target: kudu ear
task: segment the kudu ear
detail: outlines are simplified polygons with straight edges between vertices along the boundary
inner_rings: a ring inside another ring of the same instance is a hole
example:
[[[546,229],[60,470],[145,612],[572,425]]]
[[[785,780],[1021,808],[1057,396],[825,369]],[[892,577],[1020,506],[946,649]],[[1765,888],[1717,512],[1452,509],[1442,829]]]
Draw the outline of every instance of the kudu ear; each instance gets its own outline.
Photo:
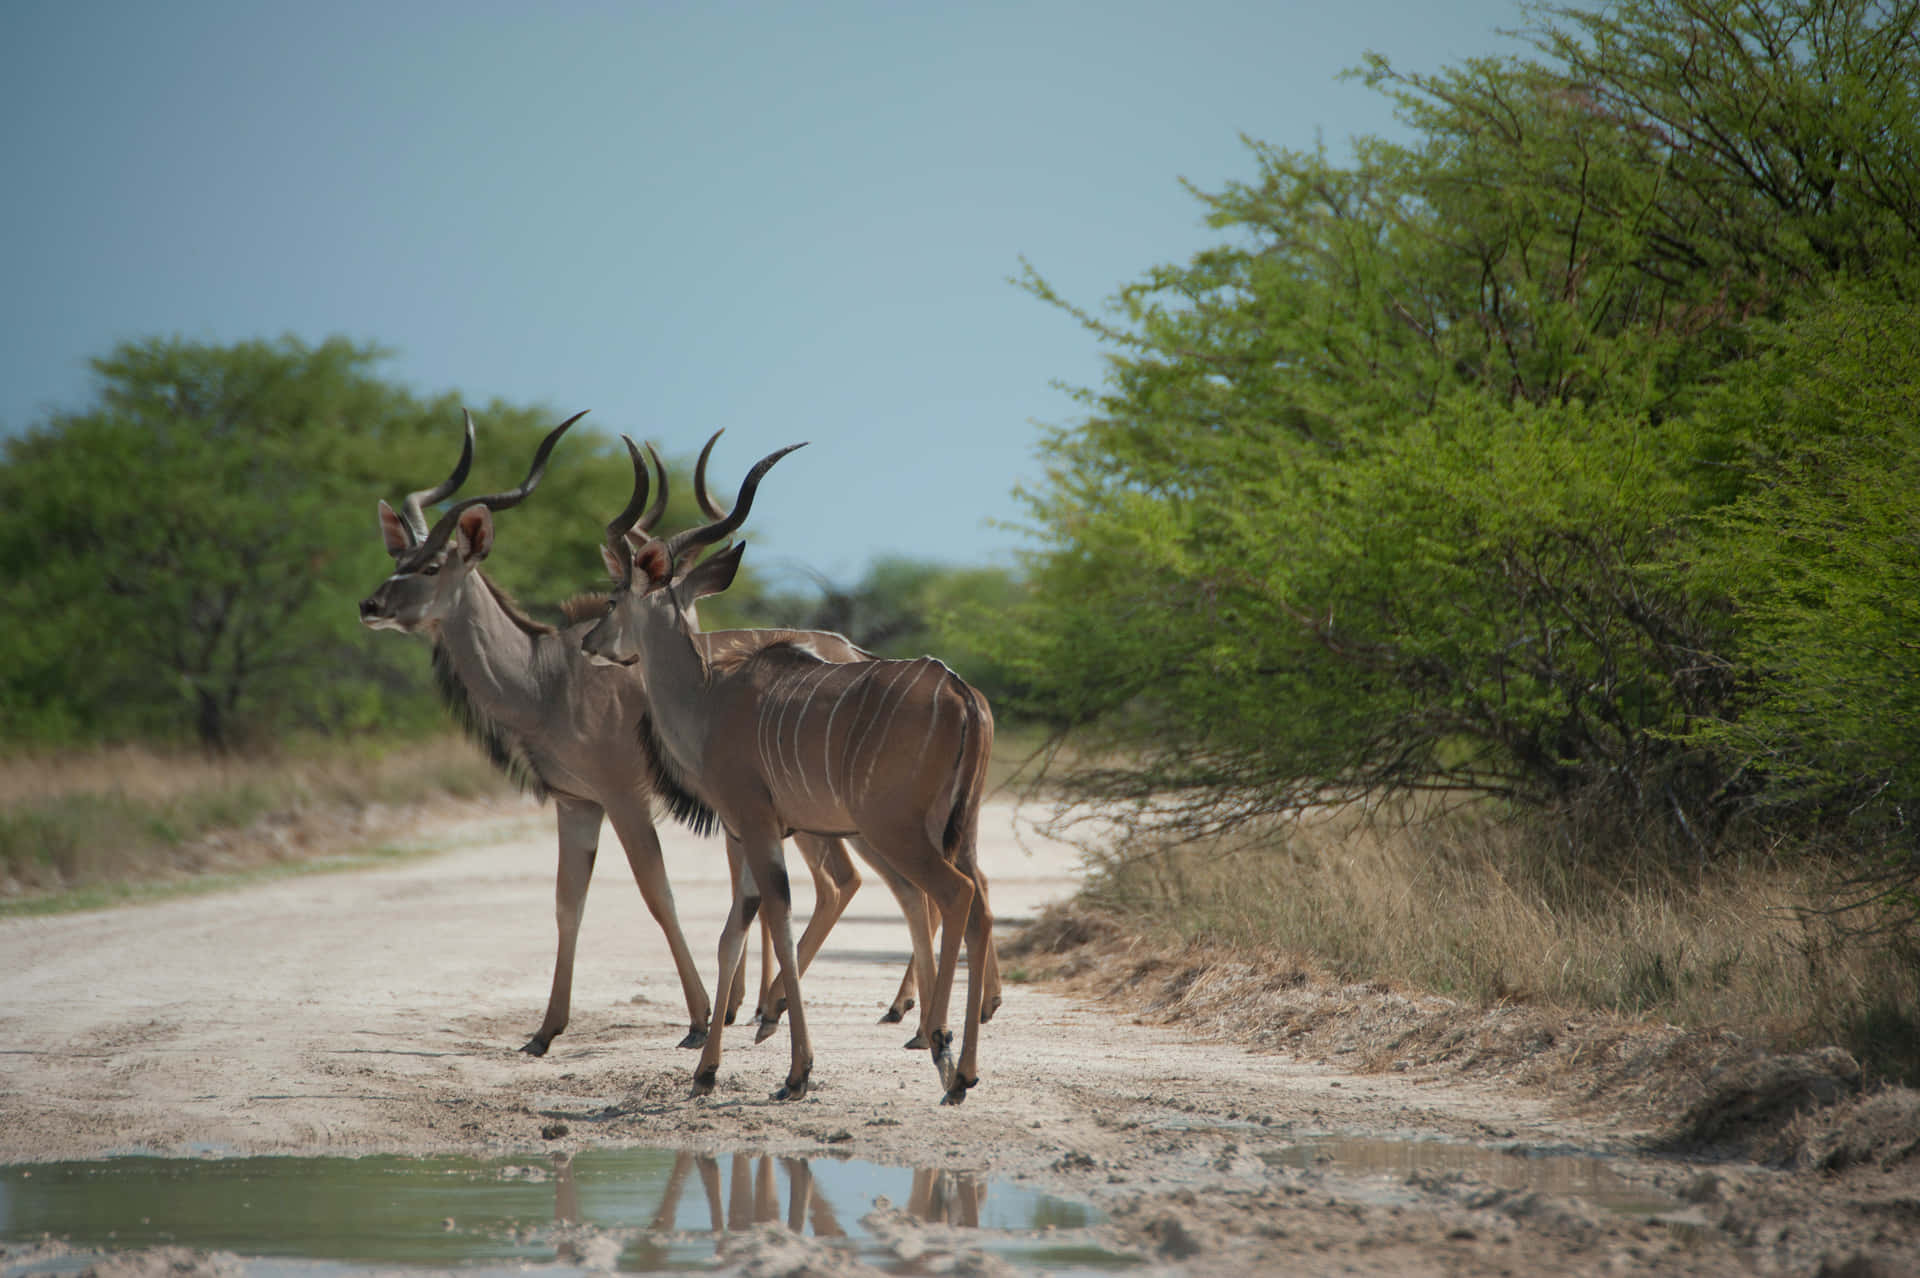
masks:
[[[389,554],[396,558],[415,543],[410,531],[398,515],[386,501],[382,500],[378,504],[378,516],[384,544]]]
[[[612,580],[617,584],[626,580],[629,564],[622,562],[622,558],[608,545],[601,543],[600,550],[604,564]],[[625,547],[624,551],[630,561],[632,552],[632,547]]]
[[[672,567],[672,558],[664,542],[657,538],[649,538],[633,555],[633,569],[636,580],[644,582],[647,591],[656,590],[668,581]]]
[[[730,547],[702,561],[689,571],[676,588],[683,605],[701,598],[721,593],[731,585],[737,572],[745,546],[745,542],[738,542]]]
[[[478,505],[461,512],[457,523],[458,551],[463,560],[477,562],[484,559],[490,552],[493,541],[493,525],[490,512],[486,506]]]

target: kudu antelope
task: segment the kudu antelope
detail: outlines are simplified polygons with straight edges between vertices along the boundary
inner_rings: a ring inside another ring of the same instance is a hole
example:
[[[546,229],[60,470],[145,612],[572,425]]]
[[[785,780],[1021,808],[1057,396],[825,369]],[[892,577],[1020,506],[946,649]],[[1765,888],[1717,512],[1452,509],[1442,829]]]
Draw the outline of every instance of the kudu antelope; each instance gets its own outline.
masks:
[[[359,606],[367,627],[428,634],[434,641],[433,667],[443,696],[494,761],[540,797],[554,799],[558,840],[556,887],[557,950],[549,1001],[540,1025],[521,1050],[542,1056],[568,1023],[576,945],[604,816],[612,824],[648,908],[666,936],[685,996],[691,1027],[681,1047],[699,1047],[715,1017],[679,924],[652,817],[656,799],[683,816],[699,811],[684,794],[662,787],[641,737],[648,709],[641,683],[628,674],[594,665],[579,650],[583,619],[559,629],[530,619],[479,570],[495,539],[492,514],[515,506],[536,488],[555,444],[580,415],[570,418],[545,437],[523,482],[511,491],[457,501],[429,529],[424,509],[451,496],[467,477],[475,444],[470,414],[461,456],[446,481],[405,496],[398,514],[383,500],[378,508],[383,540],[394,561],[394,573]],[[860,883],[840,841],[804,836],[796,840],[815,878],[816,902],[802,949],[815,950]],[[841,639],[838,649],[826,638],[819,645],[828,659],[863,660],[868,655]],[[729,1020],[741,1001],[737,984],[717,986],[721,1014]],[[665,507],[661,500],[636,525],[649,528]]]
[[[823,660],[838,662],[874,659],[843,636],[832,632],[779,630],[701,632],[697,638],[710,655],[724,656],[775,642],[802,643]],[[863,848],[861,853],[899,903],[916,947],[931,951],[930,923],[924,896]],[[762,915],[763,957],[755,1012],[757,1027],[754,1042],[759,1043],[776,1031],[786,1003],[774,993],[776,967],[771,931]],[[693,492],[697,505],[711,522],[727,519],[706,488],[706,473],[712,452],[725,428],[710,435],[698,456],[693,473]],[[899,1023],[914,1006],[919,983],[916,965],[910,961],[891,1003],[879,1023]],[[798,956],[802,976],[811,962],[828,927],[817,930],[811,920],[799,943]],[[656,453],[652,458],[659,474],[660,491],[648,509],[651,513],[663,508],[669,478]],[[992,977],[985,1020],[1000,1003],[997,954],[989,970]],[[641,519],[626,535],[637,549],[654,519]],[[619,559],[607,555],[607,568],[616,585],[625,579]],[[927,1047],[923,1025],[905,1045],[909,1049]],[[849,868],[836,863],[835,875],[851,873]],[[832,844],[841,850],[841,864],[845,853],[837,839]],[[852,873],[853,887],[858,887],[858,874]],[[817,886],[821,871],[813,870]],[[804,854],[810,843],[800,843]],[[743,983],[736,977],[735,989]]]
[[[802,643],[772,642],[720,662],[705,649],[689,612],[697,599],[730,586],[744,546],[736,545],[696,564],[693,557],[742,525],[764,473],[792,448],[771,454],[750,470],[730,515],[663,540],[651,536],[636,549],[627,538],[648,501],[649,475],[639,449],[628,439],[635,489],[627,508],[607,526],[605,553],[622,574],[602,618],[584,637],[583,648],[599,662],[633,667],[647,689],[657,762],[679,787],[709,806],[723,828],[736,868],[735,897],[719,942],[719,970],[725,983],[742,960],[747,927],[763,907],[780,957],[792,1049],[788,1076],[776,1099],[804,1096],[813,1062],[790,926],[790,889],[780,853],[782,836],[800,831],[854,838],[862,851],[923,892],[942,918],[941,954],[923,1005],[922,1025],[949,1104],[959,1103],[978,1080],[977,1056],[992,921],[975,856],[978,814],[994,727],[985,699],[933,658],[840,665],[822,661]],[[955,1063],[946,1018],[963,938],[970,963],[962,1052]],[[716,1017],[695,1072],[695,1089],[710,1090],[717,1076],[723,1025]],[[924,969],[927,953],[916,943],[916,963]]]

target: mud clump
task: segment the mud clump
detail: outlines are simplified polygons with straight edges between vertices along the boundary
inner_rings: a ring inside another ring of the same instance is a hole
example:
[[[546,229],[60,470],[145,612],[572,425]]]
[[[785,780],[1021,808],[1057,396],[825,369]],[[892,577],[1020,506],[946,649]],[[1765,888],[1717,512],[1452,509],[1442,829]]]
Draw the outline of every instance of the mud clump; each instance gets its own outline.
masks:
[[[745,1233],[729,1236],[721,1251],[725,1273],[743,1278],[879,1278],[882,1272],[864,1263],[845,1249],[833,1246],[819,1239],[794,1234],[777,1225],[765,1224]]]
[[[1862,1084],[1862,1069],[1852,1056],[1836,1046],[1788,1055],[1765,1055],[1724,1065],[1705,1080],[1706,1094],[1693,1104],[1660,1144],[1669,1150],[1732,1149],[1746,1156],[1781,1162],[1778,1150],[1781,1134],[1795,1119],[1813,1111],[1827,1109],[1859,1094]]]
[[[1764,1149],[1765,1160],[1784,1166],[1834,1173],[1869,1167],[1887,1171],[1920,1162],[1920,1093],[1905,1087],[1890,1087],[1797,1117]]]
[[[1156,1217],[1145,1225],[1142,1232],[1152,1241],[1156,1254],[1167,1260],[1186,1260],[1209,1249],[1208,1241],[1203,1231],[1191,1221],[1177,1214],[1167,1213]]]
[[[184,1247],[164,1247],[127,1252],[103,1254],[80,1271],[80,1278],[238,1278],[246,1269],[238,1256],[222,1252],[200,1252]]]

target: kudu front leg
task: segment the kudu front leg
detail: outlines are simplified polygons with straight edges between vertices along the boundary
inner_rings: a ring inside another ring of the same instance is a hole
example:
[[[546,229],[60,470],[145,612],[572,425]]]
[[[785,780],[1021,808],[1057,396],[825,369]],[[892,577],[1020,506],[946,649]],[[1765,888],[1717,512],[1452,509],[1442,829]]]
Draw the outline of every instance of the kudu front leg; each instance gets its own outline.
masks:
[[[791,1051],[790,1068],[784,1085],[772,1095],[775,1100],[798,1100],[806,1095],[813,1059],[800,990],[800,967],[791,927],[791,887],[782,859],[780,839],[776,830],[756,840],[749,836],[742,837],[742,852],[761,898],[779,962],[787,1006]]]
[[[743,964],[747,936],[760,906],[758,898],[743,891],[736,875],[736,884],[727,919],[719,936],[717,989],[726,990]],[[693,1078],[693,1096],[709,1095],[716,1085],[724,1028],[729,1018],[723,1000],[713,1006],[709,1028]]]
[[[520,1050],[528,1055],[543,1056],[569,1022],[571,989],[578,936],[595,862],[602,810],[598,805],[580,802],[555,803],[558,853],[555,895],[557,950],[548,1005],[540,1027]]]

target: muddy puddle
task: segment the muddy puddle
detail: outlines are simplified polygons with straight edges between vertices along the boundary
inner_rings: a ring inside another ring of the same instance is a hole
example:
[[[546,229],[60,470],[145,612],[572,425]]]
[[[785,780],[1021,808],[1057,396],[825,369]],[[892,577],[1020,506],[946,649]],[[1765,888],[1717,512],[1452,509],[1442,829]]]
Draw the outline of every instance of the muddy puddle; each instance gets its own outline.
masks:
[[[1333,1172],[1350,1177],[1383,1177],[1401,1185],[1413,1178],[1456,1176],[1507,1190],[1533,1192],[1578,1200],[1606,1212],[1654,1217],[1682,1214],[1683,1204],[1620,1175],[1605,1159],[1592,1154],[1516,1146],[1505,1148],[1426,1140],[1391,1140],[1327,1137],[1308,1140],[1260,1155],[1269,1166]]]
[[[16,1244],[51,1237],[76,1253],[4,1265],[4,1278],[76,1272],[88,1263],[81,1251],[181,1247],[240,1256],[248,1274],[325,1274],[402,1267],[512,1273],[534,1264],[551,1273],[708,1271],[737,1234],[788,1232],[890,1272],[924,1273],[969,1251],[987,1252],[1018,1268],[1061,1275],[1110,1273],[1131,1267],[1134,1258],[1103,1250],[1093,1231],[1101,1216],[1093,1207],[973,1173],[885,1166],[867,1162],[626,1148],[531,1160],[390,1157],[173,1159],[143,1157],[0,1167],[0,1239]]]

